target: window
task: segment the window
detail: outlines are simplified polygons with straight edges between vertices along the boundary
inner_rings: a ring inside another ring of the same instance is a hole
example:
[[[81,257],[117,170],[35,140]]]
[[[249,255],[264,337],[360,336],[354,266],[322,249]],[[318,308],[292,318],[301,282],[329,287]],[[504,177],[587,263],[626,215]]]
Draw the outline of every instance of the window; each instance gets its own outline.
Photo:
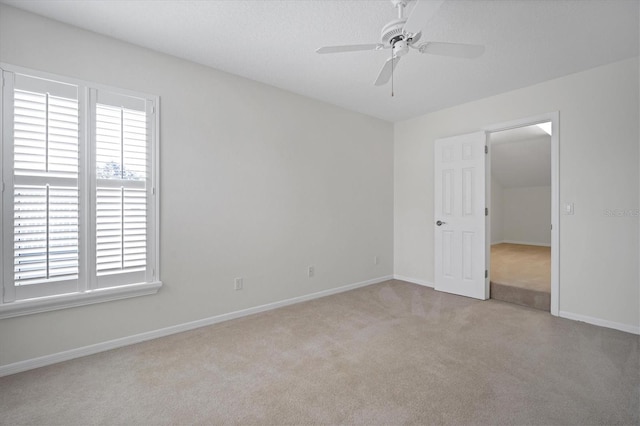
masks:
[[[157,218],[158,197],[157,174],[157,128],[156,113],[157,97],[90,84],[3,65],[2,112],[2,228],[3,242],[1,252],[3,291],[0,307],[0,317],[10,316],[157,292],[161,284],[158,277]]]

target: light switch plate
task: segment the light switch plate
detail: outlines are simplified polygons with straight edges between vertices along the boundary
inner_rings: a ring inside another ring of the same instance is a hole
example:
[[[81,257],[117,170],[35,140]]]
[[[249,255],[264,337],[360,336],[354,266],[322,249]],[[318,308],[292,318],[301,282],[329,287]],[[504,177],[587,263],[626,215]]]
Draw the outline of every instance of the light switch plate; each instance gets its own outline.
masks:
[[[573,215],[574,213],[574,203],[570,202],[564,204],[564,214],[567,215]]]

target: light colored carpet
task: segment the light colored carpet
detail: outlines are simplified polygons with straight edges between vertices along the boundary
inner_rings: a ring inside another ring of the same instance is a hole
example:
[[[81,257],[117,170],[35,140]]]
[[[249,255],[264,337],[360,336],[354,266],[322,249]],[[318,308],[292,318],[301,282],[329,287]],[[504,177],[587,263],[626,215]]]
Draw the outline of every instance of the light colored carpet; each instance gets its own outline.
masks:
[[[490,284],[490,297],[493,299],[516,304],[548,312],[550,312],[551,298],[549,292],[533,290],[527,288],[501,284],[491,281]]]
[[[477,301],[398,281],[391,281],[360,289],[11,376],[0,379],[0,423],[5,425],[34,424],[88,425],[93,424],[461,424],[639,424],[640,379],[639,336],[550,316],[550,314],[497,301]]]
[[[545,247],[516,244],[503,243],[491,246],[491,265],[490,294],[492,299],[500,300],[550,312],[550,294],[551,272],[551,247]]]
[[[491,246],[491,281],[496,283],[550,293],[551,273],[551,251],[550,247],[546,247],[516,244],[503,243]]]

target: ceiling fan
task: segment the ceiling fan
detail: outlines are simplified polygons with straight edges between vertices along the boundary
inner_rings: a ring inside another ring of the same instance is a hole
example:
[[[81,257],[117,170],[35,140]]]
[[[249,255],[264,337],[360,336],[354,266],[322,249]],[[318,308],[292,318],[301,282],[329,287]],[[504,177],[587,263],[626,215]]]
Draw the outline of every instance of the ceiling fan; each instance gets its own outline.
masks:
[[[382,28],[380,42],[373,44],[344,45],[321,47],[315,51],[321,54],[360,51],[391,49],[392,54],[382,68],[376,80],[374,85],[385,85],[392,76],[393,71],[401,58],[409,52],[409,47],[422,53],[463,58],[475,58],[481,56],[484,52],[484,46],[480,45],[440,42],[421,41],[422,30],[433,17],[445,0],[390,0],[398,13],[398,18],[391,21]],[[403,17],[404,9],[409,1],[417,1],[409,18]]]

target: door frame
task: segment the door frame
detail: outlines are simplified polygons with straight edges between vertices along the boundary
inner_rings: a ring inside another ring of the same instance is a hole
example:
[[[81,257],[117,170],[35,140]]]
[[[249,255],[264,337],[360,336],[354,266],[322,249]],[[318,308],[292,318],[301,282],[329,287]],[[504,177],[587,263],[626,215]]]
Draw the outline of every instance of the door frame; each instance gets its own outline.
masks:
[[[490,133],[497,132],[547,122],[552,122],[551,149],[551,270],[551,286],[550,309],[551,315],[559,316],[560,286],[560,205],[559,165],[560,115],[558,111],[548,113],[487,126],[483,128],[487,135],[487,144],[489,144]],[[490,206],[491,198],[491,152],[490,148],[486,160],[485,173],[486,195],[486,206]],[[490,261],[491,235],[490,222],[491,208],[486,219],[486,266],[490,274]]]

